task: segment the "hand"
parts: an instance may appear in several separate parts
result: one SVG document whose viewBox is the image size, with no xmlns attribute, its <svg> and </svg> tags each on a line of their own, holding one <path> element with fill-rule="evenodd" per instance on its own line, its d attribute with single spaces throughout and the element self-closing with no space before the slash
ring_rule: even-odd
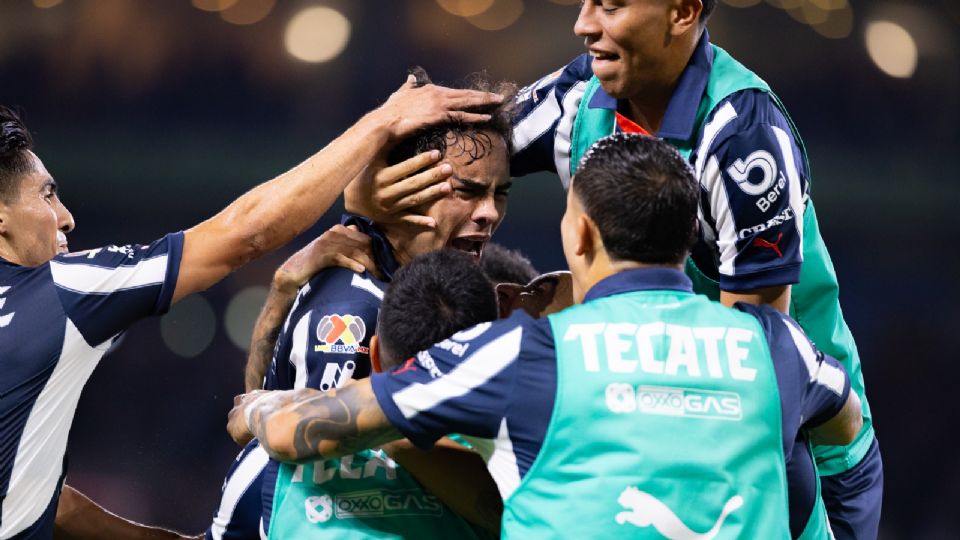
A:
<svg viewBox="0 0 960 540">
<path fill-rule="evenodd" d="M 290 257 L 274 274 L 273 287 L 279 292 L 295 294 L 298 289 L 308 282 L 310 278 L 322 269 L 337 266 L 343 267 L 361 274 L 365 269 L 381 278 L 372 253 L 372 242 L 370 237 L 360 231 L 354 226 L 345 226 L 337 224 L 322 234 Z"/>
<path fill-rule="evenodd" d="M 388 129 L 390 140 L 395 142 L 428 125 L 456 121 L 469 123 L 484 122 L 490 119 L 490 114 L 464 112 L 464 109 L 500 104 L 504 97 L 497 94 L 473 90 L 453 89 L 429 84 L 416 88 L 416 77 L 409 75 L 406 82 L 380 107 L 371 113 L 378 123 Z"/>
<path fill-rule="evenodd" d="M 268 391 L 261 390 L 255 390 L 248 393 L 235 396 L 234 401 L 234 406 L 228 414 L 228 419 L 227 430 L 232 439 L 240 446 L 244 446 L 254 438 L 252 427 L 248 425 L 246 407 L 250 405 Z"/>
<path fill-rule="evenodd" d="M 348 186 L 345 192 L 345 206 L 347 211 L 366 216 L 380 223 L 404 223 L 432 228 L 436 226 L 435 219 L 415 213 L 413 209 L 443 197 L 451 191 L 451 186 L 446 181 L 453 173 L 452 165 L 445 163 L 432 167 L 440 158 L 440 153 L 434 150 L 420 154 L 393 166 L 371 167 L 368 173 L 358 176 Z"/>
</svg>

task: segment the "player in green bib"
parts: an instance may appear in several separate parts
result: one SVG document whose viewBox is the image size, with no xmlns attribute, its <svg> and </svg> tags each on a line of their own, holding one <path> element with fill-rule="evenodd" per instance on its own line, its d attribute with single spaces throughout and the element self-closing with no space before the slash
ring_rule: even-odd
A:
<svg viewBox="0 0 960 540">
<path fill-rule="evenodd" d="M 575 307 L 537 321 L 519 309 L 510 318 L 469 328 L 404 363 L 400 368 L 322 395 L 313 391 L 255 393 L 239 397 L 227 427 L 237 440 L 255 435 L 276 460 L 295 461 L 336 456 L 405 436 L 416 445 L 428 449 L 439 437 L 452 432 L 496 439 L 489 465 L 505 502 L 503 534 L 514 538 L 638 536 L 656 538 L 791 538 L 785 470 L 807 438 L 828 444 L 849 444 L 861 427 L 860 404 L 838 362 L 818 351 L 791 319 L 769 307 L 740 304 L 730 309 L 693 293 L 691 281 L 681 271 L 696 234 L 697 188 L 688 166 L 672 147 L 653 138 L 621 135 L 604 139 L 586 156 L 571 189 L 562 226 L 564 251 L 573 276 Z M 809 519 L 805 537 L 829 537 L 823 512 Z"/>
</svg>

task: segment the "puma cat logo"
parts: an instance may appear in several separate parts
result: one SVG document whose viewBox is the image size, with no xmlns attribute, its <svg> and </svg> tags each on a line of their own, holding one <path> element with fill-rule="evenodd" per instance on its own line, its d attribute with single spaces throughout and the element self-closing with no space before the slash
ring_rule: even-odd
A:
<svg viewBox="0 0 960 540">
<path fill-rule="evenodd" d="M 661 535 L 671 540 L 712 540 L 718 533 L 728 515 L 742 506 L 744 501 L 742 497 L 738 495 L 731 497 L 726 503 L 717 521 L 711 529 L 704 533 L 698 533 L 690 529 L 661 501 L 652 495 L 629 485 L 619 496 L 618 503 L 629 510 L 620 512 L 615 517 L 616 522 L 621 525 L 628 522 L 638 527 L 647 527 L 652 525 Z"/>
</svg>

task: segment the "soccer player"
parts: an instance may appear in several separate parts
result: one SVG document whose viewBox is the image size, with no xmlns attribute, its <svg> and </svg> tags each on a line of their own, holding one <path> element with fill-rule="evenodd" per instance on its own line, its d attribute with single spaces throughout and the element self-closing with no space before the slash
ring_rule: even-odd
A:
<svg viewBox="0 0 960 540">
<path fill-rule="evenodd" d="M 171 234 L 146 246 L 109 246 L 68 255 L 66 236 L 74 227 L 73 217 L 57 196 L 57 184 L 33 150 L 29 132 L 14 111 L 0 106 L 0 386 L 3 390 L 0 412 L 0 538 L 50 538 L 65 468 L 66 442 L 81 389 L 103 355 L 119 335 L 137 319 L 165 312 L 171 304 L 191 293 L 204 290 L 243 264 L 285 243 L 314 223 L 344 188 L 380 150 L 428 124 L 456 117 L 466 121 L 488 120 L 486 115 L 462 112 L 463 108 L 498 101 L 498 95 L 432 86 L 417 88 L 410 79 L 384 105 L 368 114 L 327 147 L 298 166 L 248 192 L 212 218 L 184 232 Z"/>
<path fill-rule="evenodd" d="M 599 138 L 614 132 L 649 133 L 674 145 L 693 166 L 700 185 L 700 239 L 686 268 L 697 290 L 729 306 L 738 301 L 770 305 L 793 316 L 820 349 L 843 363 L 863 406 L 863 429 L 849 446 L 815 446 L 823 493 L 834 531 L 839 538 L 876 538 L 880 519 L 883 474 L 857 349 L 840 309 L 835 271 L 819 231 L 813 203 L 810 199 L 810 168 L 804 146 L 794 123 L 767 83 L 711 42 L 705 26 L 717 0 L 585 0 L 573 31 L 584 40 L 587 53 L 520 92 L 521 111 L 515 131 L 511 173 L 516 176 L 543 170 L 554 171 L 567 187 L 584 152 Z"/>
<path fill-rule="evenodd" d="M 316 388 L 324 392 L 370 374 L 369 341 L 376 330 L 377 316 L 384 290 L 398 268 L 419 255 L 444 247 L 465 251 L 478 263 L 488 240 L 504 217 L 510 183 L 508 168 L 512 102 L 475 109 L 490 115 L 490 121 L 471 124 L 456 121 L 441 123 L 410 135 L 388 153 L 373 159 L 373 181 L 391 183 L 415 173 L 426 164 L 418 157 L 430 152 L 438 154 L 442 167 L 449 167 L 450 189 L 442 198 L 418 209 L 436 224 L 432 229 L 404 222 L 377 223 L 357 215 L 345 215 L 342 224 L 358 230 L 337 229 L 347 245 L 361 246 L 358 236 L 369 236 L 375 272 L 354 267 L 343 258 L 341 267 L 327 268 L 315 275 L 280 269 L 253 332 L 254 343 L 248 363 L 247 386 L 257 385 L 272 354 L 265 387 L 272 389 Z M 264 531 L 271 534 L 274 497 L 283 498 L 289 479 L 277 478 L 279 463 L 267 463 L 267 456 L 254 442 L 247 446 L 226 480 L 221 505 L 210 529 L 213 537 L 259 523 L 262 515 Z M 262 490 L 262 513 L 247 502 Z M 474 88 L 494 89 L 492 83 L 475 79 Z M 422 70 L 417 70 L 414 77 L 423 85 L 430 81 Z M 298 291 L 296 275 L 310 279 Z M 508 84 L 496 88 L 502 95 L 511 92 Z M 401 519 L 395 527 L 409 527 Z"/>
<path fill-rule="evenodd" d="M 528 283 L 534 279 L 540 274 L 525 255 L 518 250 L 510 249 L 491 241 L 486 245 L 481 258 L 480 265 L 483 272 L 494 285 L 503 283 L 520 284 Z"/>
<path fill-rule="evenodd" d="M 237 397 L 227 428 L 235 439 L 257 436 L 269 454 L 289 463 L 335 456 L 405 436 L 422 448 L 451 431 L 498 440 L 492 462 L 510 463 L 514 475 L 497 479 L 505 504 L 504 537 L 538 538 L 558 534 L 571 537 L 615 537 L 648 526 L 669 537 L 789 538 L 785 464 L 801 431 L 823 444 L 845 444 L 854 438 L 861 426 L 860 404 L 841 365 L 818 351 L 791 319 L 770 307 L 738 303 L 733 310 L 693 293 L 691 281 L 680 271 L 696 235 L 697 184 L 685 162 L 667 143 L 647 137 L 617 135 L 600 141 L 586 156 L 570 191 L 561 230 L 578 306 L 536 321 L 520 309 L 508 319 L 479 325 L 458 333 L 462 355 L 437 345 L 400 368 L 325 394 L 311 391 L 255 393 Z"/>
</svg>

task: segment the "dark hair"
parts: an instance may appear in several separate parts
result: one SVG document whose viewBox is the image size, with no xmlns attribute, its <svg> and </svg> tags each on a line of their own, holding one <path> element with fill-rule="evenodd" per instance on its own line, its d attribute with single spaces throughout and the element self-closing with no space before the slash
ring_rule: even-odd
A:
<svg viewBox="0 0 960 540">
<path fill-rule="evenodd" d="M 702 0 L 702 10 L 699 18 L 701 23 L 705 23 L 712 13 L 716 6 L 718 0 Z"/>
<path fill-rule="evenodd" d="M 496 293 L 490 283 L 469 255 L 458 251 L 446 249 L 421 255 L 399 269 L 385 293 L 379 315 L 377 333 L 381 347 L 381 363 L 384 370 L 391 369 L 406 359 L 465 328 L 497 318 L 498 313 Z"/>
<path fill-rule="evenodd" d="M 19 192 L 19 176 L 33 170 L 33 164 L 27 152 L 32 149 L 33 139 L 17 112 L 0 104 L 0 199 L 8 202 Z"/>
<path fill-rule="evenodd" d="M 697 221 L 698 187 L 690 166 L 671 145 L 654 137 L 620 133 L 600 139 L 590 148 L 581 161 L 573 182 L 574 191 L 589 217 L 596 223 L 606 251 L 614 259 L 656 264 L 673 264 L 683 262 L 696 238 Z"/>
<path fill-rule="evenodd" d="M 480 267 L 492 284 L 505 283 L 527 284 L 540 274 L 527 257 L 517 250 L 512 250 L 496 243 L 488 242 L 484 247 L 480 262 Z"/>
<path fill-rule="evenodd" d="M 491 114 L 491 120 L 480 123 L 465 123 L 453 120 L 422 129 L 402 141 L 389 152 L 388 164 L 395 164 L 427 151 L 439 150 L 441 158 L 446 156 L 448 148 L 456 148 L 461 154 L 468 154 L 471 162 L 484 157 L 494 147 L 490 136 L 491 132 L 502 137 L 509 151 L 512 135 L 512 126 L 517 104 L 513 98 L 517 91 L 516 85 L 507 82 L 493 83 L 484 72 L 469 76 L 463 87 L 467 89 L 495 92 L 504 96 L 504 100 L 499 104 L 490 105 L 466 109 L 467 112 Z M 423 67 L 416 67 L 409 71 L 416 79 L 416 87 L 433 84 Z"/>
</svg>

